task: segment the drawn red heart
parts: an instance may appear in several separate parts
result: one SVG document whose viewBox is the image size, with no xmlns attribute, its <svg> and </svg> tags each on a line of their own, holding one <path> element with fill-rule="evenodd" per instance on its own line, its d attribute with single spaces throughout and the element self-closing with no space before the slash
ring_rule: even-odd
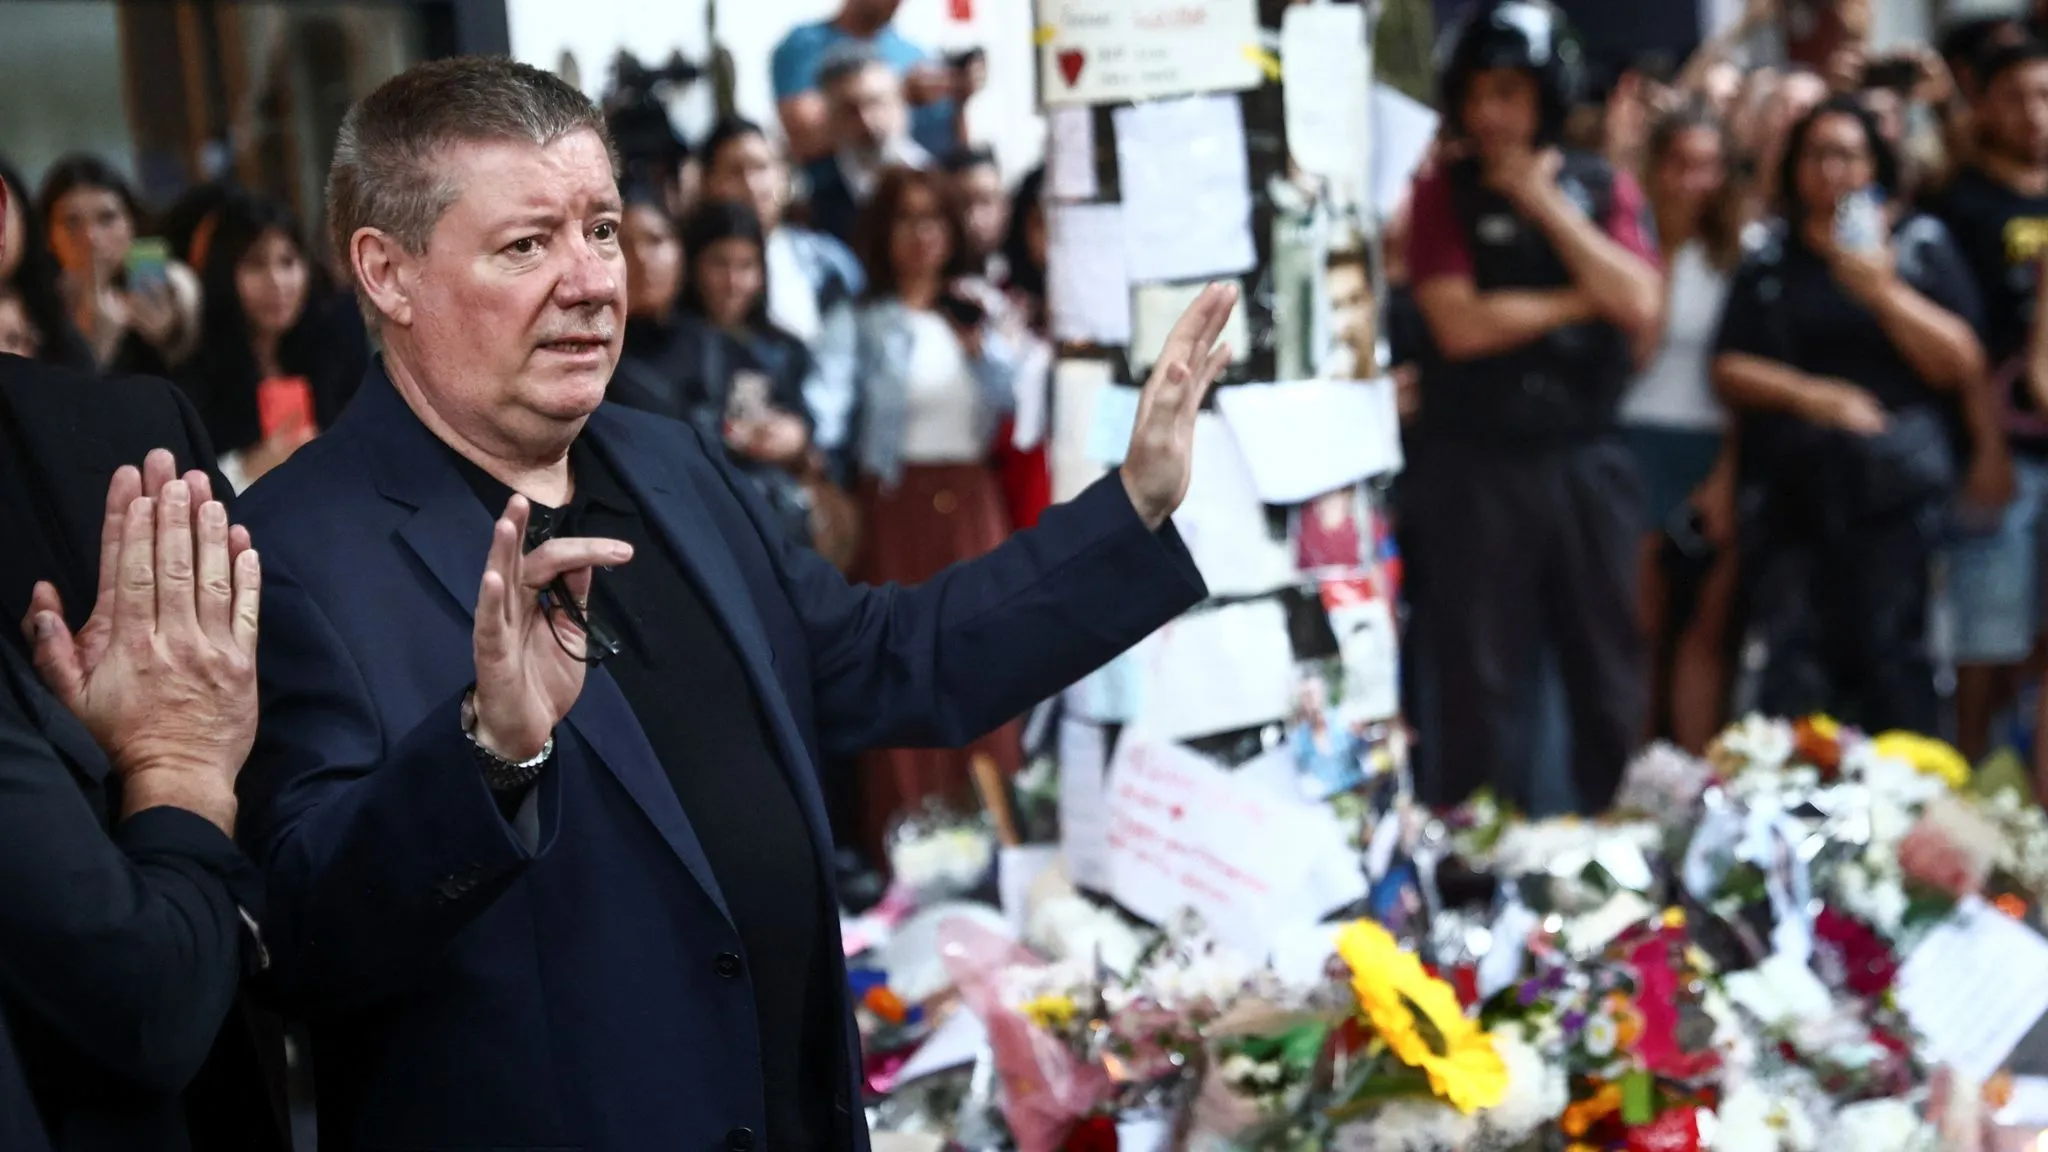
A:
<svg viewBox="0 0 2048 1152">
<path fill-rule="evenodd" d="M 1069 87 L 1075 86 L 1085 66 L 1086 58 L 1084 51 L 1077 48 L 1070 48 L 1059 52 L 1057 59 L 1062 76 Z"/>
</svg>

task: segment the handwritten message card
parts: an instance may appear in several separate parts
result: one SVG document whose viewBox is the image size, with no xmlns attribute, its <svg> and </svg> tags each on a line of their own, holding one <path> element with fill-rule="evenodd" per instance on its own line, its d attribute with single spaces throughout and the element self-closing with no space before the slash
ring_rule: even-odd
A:
<svg viewBox="0 0 2048 1152">
<path fill-rule="evenodd" d="M 1260 40 L 1256 0 L 1038 0 L 1036 9 L 1041 47 L 1040 71 L 1043 102 L 1048 107 L 1140 101 L 1207 91 L 1241 91 L 1259 87 L 1264 78 L 1257 56 Z"/>
</svg>

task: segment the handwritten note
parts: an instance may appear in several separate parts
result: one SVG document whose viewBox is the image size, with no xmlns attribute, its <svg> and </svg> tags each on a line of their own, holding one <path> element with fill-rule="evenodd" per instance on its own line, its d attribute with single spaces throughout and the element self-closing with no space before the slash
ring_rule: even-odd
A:
<svg viewBox="0 0 2048 1152">
<path fill-rule="evenodd" d="M 1922 1051 L 1933 1061 L 1949 1065 L 1972 1083 L 1985 1083 L 1996 1073 L 2019 1042 L 2048 1009 L 2048 942 L 2032 929 L 2009 918 L 1976 898 L 1962 902 L 1954 918 L 1931 931 L 1908 956 L 1900 971 L 1896 991 L 1898 1002 L 1923 1041 Z"/>
<path fill-rule="evenodd" d="M 1241 106 L 1234 96 L 1201 96 L 1119 108 L 1114 111 L 1124 215 L 1124 238 L 1128 278 L 1137 282 L 1182 281 L 1248 272 L 1257 262 L 1250 226 L 1252 199 Z"/>
<path fill-rule="evenodd" d="M 1107 345 L 1127 344 L 1131 335 L 1130 294 L 1127 266 L 1127 218 L 1122 205 L 1054 204 L 1047 207 L 1049 287 L 1048 291 L 1052 328 L 1059 340 Z"/>
<path fill-rule="evenodd" d="M 1155 284 L 1141 285 L 1134 289 L 1132 338 L 1129 353 L 1131 369 L 1142 373 L 1156 363 L 1174 324 L 1201 293 L 1208 281 L 1178 285 Z M 1248 355 L 1251 343 L 1242 297 L 1226 320 L 1220 339 L 1229 345 L 1234 363 L 1243 363 Z"/>
<path fill-rule="evenodd" d="M 1261 41 L 1256 0 L 1037 0 L 1036 12 L 1041 42 L 1040 72 L 1043 103 L 1049 107 L 1140 101 L 1207 91 L 1240 91 L 1259 87 L 1264 77 L 1255 54 Z"/>
<path fill-rule="evenodd" d="M 1052 381 L 1052 431 L 1048 454 L 1055 502 L 1068 502 L 1107 472 L 1105 465 L 1088 455 L 1099 394 L 1113 385 L 1113 370 L 1107 361 L 1087 359 L 1065 359 L 1055 363 Z"/>
<path fill-rule="evenodd" d="M 1093 200 L 1099 193 L 1095 153 L 1094 112 L 1088 107 L 1052 108 L 1048 114 L 1048 141 L 1046 158 L 1048 193 L 1054 200 Z"/>
<path fill-rule="evenodd" d="M 1127 734 L 1112 766 L 1109 784 L 1109 893 L 1133 913 L 1163 923 L 1188 908 L 1197 912 L 1223 943 L 1263 958 L 1278 939 L 1290 936 L 1364 894 L 1363 876 L 1346 864 L 1355 881 L 1347 892 L 1309 881 L 1332 860 L 1353 860 L 1345 833 L 1327 807 L 1246 784 L 1215 762 L 1178 746 Z"/>
<path fill-rule="evenodd" d="M 1285 75 L 1284 118 L 1288 153 L 1301 170 L 1362 190 L 1368 167 L 1369 60 L 1364 4 L 1289 5 L 1282 18 L 1281 57 Z"/>
</svg>

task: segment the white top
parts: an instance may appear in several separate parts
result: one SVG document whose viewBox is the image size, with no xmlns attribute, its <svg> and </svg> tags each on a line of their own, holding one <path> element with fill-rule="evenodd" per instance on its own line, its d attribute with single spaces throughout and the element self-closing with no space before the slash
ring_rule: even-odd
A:
<svg viewBox="0 0 2048 1152">
<path fill-rule="evenodd" d="M 764 254 L 767 294 L 767 311 L 771 321 L 807 345 L 812 344 L 821 332 L 822 321 L 816 292 L 787 232 L 779 227 L 767 237 Z"/>
<path fill-rule="evenodd" d="M 988 445 L 981 444 L 975 432 L 979 393 L 962 344 L 949 323 L 934 312 L 913 310 L 908 316 L 913 342 L 906 375 L 907 413 L 901 453 L 905 464 L 975 463 L 985 459 Z"/>
<path fill-rule="evenodd" d="M 1731 278 L 1713 266 L 1702 243 L 1695 241 L 1684 246 L 1676 255 L 1670 269 L 1664 337 L 1653 361 L 1635 378 L 1621 405 L 1621 417 L 1625 424 L 1718 432 L 1724 425 L 1724 412 L 1712 389 L 1709 366 L 1712 346 Z"/>
</svg>

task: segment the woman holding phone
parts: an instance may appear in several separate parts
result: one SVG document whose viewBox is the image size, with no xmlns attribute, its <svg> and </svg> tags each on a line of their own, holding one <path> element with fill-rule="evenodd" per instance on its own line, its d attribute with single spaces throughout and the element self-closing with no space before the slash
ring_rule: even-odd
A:
<svg viewBox="0 0 2048 1152">
<path fill-rule="evenodd" d="M 333 421 L 360 381 L 368 363 L 368 344 L 351 300 L 336 292 L 324 269 L 311 259 L 295 215 L 281 204 L 236 193 L 218 208 L 203 273 L 206 307 L 201 345 L 177 378 L 200 412 L 228 480 L 239 490 L 256 480 Z"/>
<path fill-rule="evenodd" d="M 95 156 L 75 155 L 59 161 L 45 176 L 38 204 L 51 247 L 62 269 L 62 284 L 73 321 L 90 346 L 96 365 L 115 373 L 169 376 L 192 354 L 198 343 L 202 295 L 198 278 L 189 267 L 173 259 L 162 240 L 137 237 L 140 218 L 139 204 L 124 177 Z"/>
<path fill-rule="evenodd" d="M 1782 220 L 1736 273 L 1712 358 L 1716 389 L 1738 419 L 1746 600 L 1769 653 L 1757 704 L 1770 715 L 1803 715 L 1822 710 L 1869 730 L 1936 731 L 1937 699 L 1927 640 L 1927 603 L 1935 534 L 1960 479 L 1959 447 L 1981 434 L 1985 356 L 1975 333 L 1980 311 L 1974 279 L 1946 228 L 1929 216 L 1896 216 L 1887 203 L 1897 189 L 1898 163 L 1872 114 L 1851 96 L 1825 101 L 1790 130 L 1780 181 Z"/>
<path fill-rule="evenodd" d="M 867 293 L 855 313 L 827 326 L 819 356 L 851 355 L 859 388 L 853 437 L 864 536 L 856 574 L 866 582 L 920 584 L 951 564 L 991 551 L 1011 534 L 999 472 L 991 465 L 1000 424 L 1013 408 L 1016 347 L 961 282 L 968 273 L 962 215 L 939 176 L 899 166 L 885 171 L 858 224 L 856 250 L 867 272 Z M 971 756 L 985 754 L 1013 773 L 1021 757 L 1019 733 L 1013 724 L 964 750 L 894 750 L 872 753 L 868 767 L 867 848 L 876 849 L 890 819 L 932 795 L 968 803 Z"/>
</svg>

